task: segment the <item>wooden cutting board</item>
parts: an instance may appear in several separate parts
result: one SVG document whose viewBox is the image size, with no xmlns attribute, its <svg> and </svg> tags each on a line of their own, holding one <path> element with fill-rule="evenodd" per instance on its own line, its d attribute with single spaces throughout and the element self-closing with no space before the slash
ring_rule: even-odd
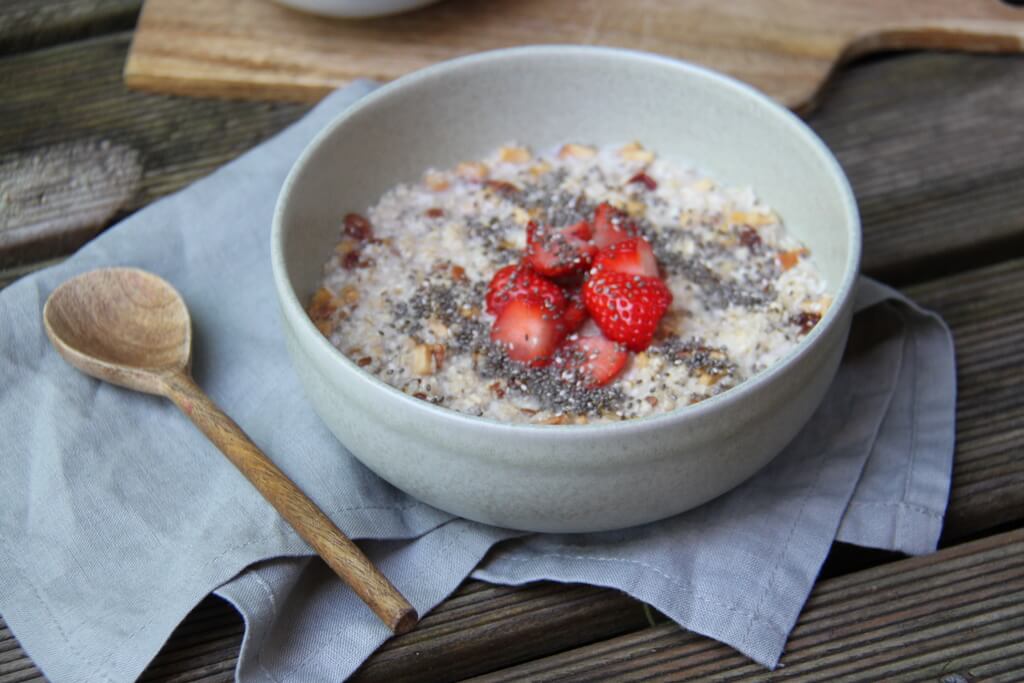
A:
<svg viewBox="0 0 1024 683">
<path fill-rule="evenodd" d="M 239 98 L 314 101 L 333 89 L 361 76 L 387 80 L 441 60 L 483 50 L 534 43 L 602 44 L 646 50 L 696 62 L 743 79 L 797 110 L 807 110 L 838 63 L 879 50 L 930 48 L 996 52 L 1024 51 L 1024 9 L 992 0 L 448 0 L 408 14 L 372 20 L 339 20 L 309 16 L 263 0 L 146 0 L 125 69 L 129 87 L 178 94 Z"/>
</svg>

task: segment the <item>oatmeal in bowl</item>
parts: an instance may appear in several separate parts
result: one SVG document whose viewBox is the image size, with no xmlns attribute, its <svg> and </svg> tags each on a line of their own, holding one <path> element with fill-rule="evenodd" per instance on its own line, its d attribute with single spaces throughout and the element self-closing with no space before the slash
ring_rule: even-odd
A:
<svg viewBox="0 0 1024 683">
<path fill-rule="evenodd" d="M 680 513 L 731 489 L 763 467 L 809 422 L 836 372 L 848 336 L 860 253 L 859 223 L 853 196 L 840 168 L 821 141 L 796 117 L 748 87 L 704 69 L 652 55 L 606 48 L 547 46 L 504 50 L 457 59 L 401 78 L 360 99 L 323 130 L 301 156 L 284 184 L 274 217 L 271 252 L 285 342 L 310 404 L 349 452 L 385 480 L 427 504 L 479 522 L 532 531 L 581 532 L 628 527 Z"/>
<path fill-rule="evenodd" d="M 746 187 L 722 186 L 698 168 L 670 163 L 637 142 L 599 147 L 569 142 L 542 154 L 520 145 L 505 145 L 484 159 L 426 171 L 418 182 L 398 185 L 363 213 L 347 213 L 339 223 L 339 240 L 326 263 L 322 285 L 309 300 L 308 315 L 329 340 L 361 368 L 413 397 L 464 413 L 504 421 L 543 424 L 586 424 L 662 414 L 710 398 L 765 370 L 796 346 L 827 311 L 831 298 L 807 248 L 786 231 L 782 218 Z"/>
</svg>

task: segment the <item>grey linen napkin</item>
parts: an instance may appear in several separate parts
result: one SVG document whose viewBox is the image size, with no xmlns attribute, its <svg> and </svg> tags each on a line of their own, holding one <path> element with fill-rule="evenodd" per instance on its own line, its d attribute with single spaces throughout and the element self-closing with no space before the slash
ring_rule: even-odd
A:
<svg viewBox="0 0 1024 683">
<path fill-rule="evenodd" d="M 353 672 L 389 635 L 383 626 L 323 565 L 233 468 L 169 402 L 107 386 L 74 371 L 49 347 L 39 318 L 51 289 L 75 274 L 106 265 L 134 265 L 158 273 L 176 286 L 191 306 L 195 329 L 195 376 L 206 389 L 345 532 L 354 537 L 423 614 L 444 599 L 468 575 L 508 585 L 549 578 L 615 587 L 643 600 L 687 628 L 726 642 L 766 666 L 775 666 L 833 539 L 911 553 L 928 552 L 936 547 L 948 493 L 953 445 L 955 374 L 951 336 L 940 319 L 878 283 L 862 280 L 851 342 L 834 386 L 810 424 L 771 465 L 737 490 L 695 510 L 666 521 L 615 533 L 526 536 L 461 520 L 413 500 L 375 477 L 350 456 L 313 414 L 286 357 L 269 273 L 268 234 L 275 197 L 293 161 L 316 132 L 374 85 L 361 82 L 327 98 L 299 123 L 184 191 L 157 202 L 104 233 L 69 260 L 11 285 L 0 296 L 0 611 L 35 663 L 54 681 L 124 681 L 136 678 L 190 609 L 212 590 L 232 602 L 245 617 L 246 630 L 237 672 L 240 680 L 335 681 Z M 486 551 L 504 539 L 483 565 Z"/>
</svg>

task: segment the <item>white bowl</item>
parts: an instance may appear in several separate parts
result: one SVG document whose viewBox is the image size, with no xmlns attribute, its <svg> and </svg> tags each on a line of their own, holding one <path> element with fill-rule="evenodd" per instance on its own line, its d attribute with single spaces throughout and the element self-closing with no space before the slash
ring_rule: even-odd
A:
<svg viewBox="0 0 1024 683">
<path fill-rule="evenodd" d="M 663 518 L 692 508 L 738 485 L 770 461 L 810 418 L 834 376 L 847 339 L 860 254 L 860 226 L 853 195 L 837 162 L 813 132 L 791 113 L 744 84 L 699 67 L 648 54 L 608 48 L 547 46 L 509 49 L 466 57 L 418 71 L 379 89 L 343 113 L 314 140 L 295 165 L 281 192 L 272 233 L 273 270 L 291 356 L 313 405 L 328 427 L 362 462 L 397 487 L 438 508 L 485 523 L 526 530 L 581 532 L 625 527 Z M 695 163 L 726 183 L 750 186 L 783 216 L 790 231 L 808 245 L 835 302 L 805 339 L 779 363 L 737 387 L 698 404 L 656 416 L 608 424 L 550 426 L 502 423 L 455 412 L 408 396 L 357 367 L 317 331 L 302 308 L 319 282 L 322 264 L 334 245 L 341 215 L 364 210 L 396 183 L 416 181 L 426 167 L 450 167 L 462 160 L 479 158 L 508 139 L 545 149 L 569 140 L 602 144 L 638 139 L 665 158 Z"/>
<path fill-rule="evenodd" d="M 370 18 L 400 13 L 431 4 L 438 0 L 274 0 L 280 4 L 299 10 L 325 16 L 344 18 Z"/>
</svg>

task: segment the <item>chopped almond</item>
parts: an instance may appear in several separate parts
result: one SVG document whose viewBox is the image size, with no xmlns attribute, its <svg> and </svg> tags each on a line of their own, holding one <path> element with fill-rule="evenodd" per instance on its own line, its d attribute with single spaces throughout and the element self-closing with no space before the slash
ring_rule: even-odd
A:
<svg viewBox="0 0 1024 683">
<path fill-rule="evenodd" d="M 642 217 L 646 212 L 646 205 L 642 202 L 634 200 L 628 200 L 625 205 L 626 212 L 631 216 L 636 217 Z"/>
<path fill-rule="evenodd" d="M 455 172 L 461 178 L 469 181 L 480 182 L 487 178 L 489 174 L 489 170 L 485 163 L 479 162 L 461 162 L 456 167 Z"/>
<path fill-rule="evenodd" d="M 802 256 L 806 256 L 806 250 L 802 248 L 793 250 L 780 252 L 776 255 L 780 265 L 785 272 L 796 266 Z"/>
<path fill-rule="evenodd" d="M 451 265 L 451 275 L 453 280 L 459 282 L 463 281 L 467 278 L 465 269 L 458 265 Z"/>
<path fill-rule="evenodd" d="M 703 192 L 707 192 L 711 190 L 715 187 L 714 181 L 708 178 L 704 178 L 694 183 L 693 187 L 697 190 Z"/>
<path fill-rule="evenodd" d="M 529 170 L 530 174 L 536 177 L 542 176 L 552 169 L 551 165 L 547 161 L 543 161 L 530 167 Z"/>
<path fill-rule="evenodd" d="M 450 186 L 450 181 L 444 174 L 434 171 L 430 171 L 425 174 L 424 179 L 425 184 L 432 190 L 436 192 L 447 190 Z"/>
<path fill-rule="evenodd" d="M 641 369 L 646 367 L 649 363 L 649 355 L 645 352 L 636 353 L 633 359 L 634 364 L 636 367 Z"/>
<path fill-rule="evenodd" d="M 434 366 L 439 372 L 443 367 L 446 351 L 446 346 L 442 344 L 433 344 L 431 347 L 431 354 Z"/>
<path fill-rule="evenodd" d="M 525 210 L 520 207 L 515 207 L 512 213 L 513 219 L 519 224 L 524 226 L 529 223 L 531 219 L 529 213 Z"/>
<path fill-rule="evenodd" d="M 447 338 L 449 331 L 448 327 L 444 325 L 441 321 L 436 318 L 432 317 L 427 320 L 426 326 L 437 339 L 442 339 Z"/>
<path fill-rule="evenodd" d="M 340 299 L 346 304 L 352 306 L 356 305 L 360 299 L 360 294 L 357 288 L 351 285 L 347 285 L 340 291 Z"/>
<path fill-rule="evenodd" d="M 729 220 L 732 225 L 744 225 L 752 227 L 759 227 L 772 224 L 777 222 L 777 218 L 774 214 L 753 212 L 737 211 L 732 211 L 729 215 Z"/>
<path fill-rule="evenodd" d="M 434 360 L 431 346 L 424 344 L 416 344 L 413 348 L 411 354 L 411 364 L 412 372 L 417 375 L 424 376 L 433 374 L 434 370 Z"/>
<path fill-rule="evenodd" d="M 532 155 L 528 149 L 523 147 L 501 147 L 499 150 L 499 158 L 501 162 L 516 163 L 524 163 L 530 160 Z"/>
<path fill-rule="evenodd" d="M 561 425 L 569 423 L 569 417 L 563 414 L 553 415 L 555 416 L 550 417 L 543 421 L 544 424 L 553 425 Z"/>
<path fill-rule="evenodd" d="M 654 159 L 654 153 L 643 148 L 639 142 L 632 142 L 621 148 L 618 152 L 619 156 L 628 161 L 636 161 L 646 163 L 651 163 Z"/>
<path fill-rule="evenodd" d="M 598 151 L 593 147 L 573 143 L 569 143 L 562 146 L 558 154 L 559 158 L 564 158 L 589 159 L 594 157 Z"/>
</svg>

